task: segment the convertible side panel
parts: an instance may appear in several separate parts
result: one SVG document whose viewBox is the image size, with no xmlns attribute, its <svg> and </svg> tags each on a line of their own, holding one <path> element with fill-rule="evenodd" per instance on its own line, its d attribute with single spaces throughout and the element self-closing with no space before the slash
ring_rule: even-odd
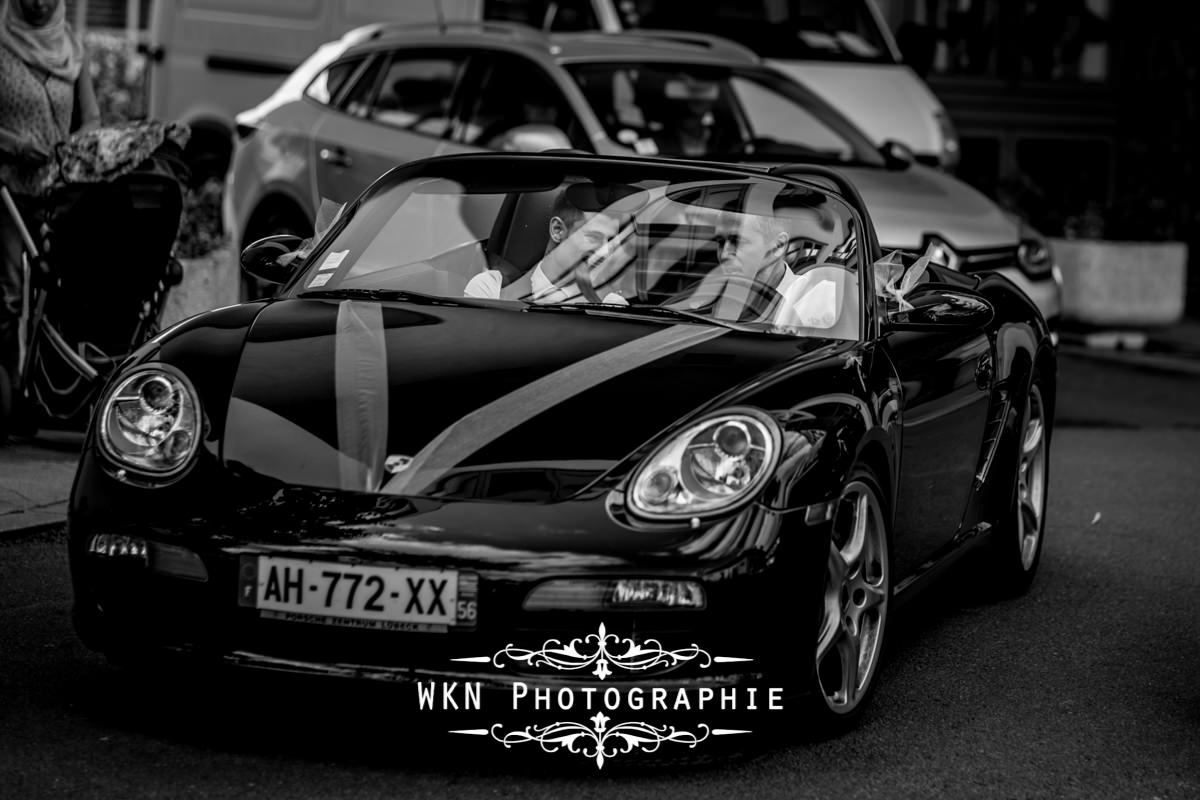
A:
<svg viewBox="0 0 1200 800">
<path fill-rule="evenodd" d="M 902 412 L 901 478 L 897 494 L 895 537 L 905 545 L 895 550 L 896 573 L 908 574 L 936 555 L 959 531 L 969 504 L 973 480 L 982 449 L 990 399 L 992 348 L 986 331 L 940 332 L 896 332 L 888 335 L 886 346 L 901 384 Z"/>
</svg>

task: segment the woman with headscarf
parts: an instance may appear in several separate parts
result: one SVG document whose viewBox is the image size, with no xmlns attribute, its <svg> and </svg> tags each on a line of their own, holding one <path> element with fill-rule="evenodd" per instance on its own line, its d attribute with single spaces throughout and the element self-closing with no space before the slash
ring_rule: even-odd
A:
<svg viewBox="0 0 1200 800">
<path fill-rule="evenodd" d="M 4 7 L 0 11 L 0 179 L 13 196 L 23 216 L 32 223 L 55 145 L 66 140 L 73 131 L 95 127 L 100 117 L 82 41 L 65 20 L 65 0 L 0 0 Z M 10 381 L 16 382 L 18 363 L 18 328 L 22 304 L 23 280 L 21 264 L 22 242 L 18 229 L 8 212 L 0 207 L 0 364 Z M 30 231 L 36 234 L 37 224 L 29 224 Z"/>
</svg>

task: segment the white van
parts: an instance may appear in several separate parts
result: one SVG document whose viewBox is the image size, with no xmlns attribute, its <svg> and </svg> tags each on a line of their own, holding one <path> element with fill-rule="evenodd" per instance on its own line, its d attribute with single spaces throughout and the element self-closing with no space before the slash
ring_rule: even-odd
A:
<svg viewBox="0 0 1200 800">
<path fill-rule="evenodd" d="M 435 0 L 155 0 L 151 12 L 149 41 L 142 47 L 149 61 L 149 114 L 154 118 L 185 121 L 194 128 L 188 154 L 194 169 L 205 175 L 223 175 L 229 161 L 236 114 L 268 97 L 290 73 L 321 45 L 354 28 L 376 22 L 428 23 L 436 20 Z M 457 19 L 478 19 L 480 0 L 439 0 L 445 16 Z"/>
<path fill-rule="evenodd" d="M 613 32 L 639 27 L 709 32 L 739 41 L 837 107 L 879 144 L 891 139 L 907 145 L 922 162 L 951 167 L 957 162 L 958 141 L 944 109 L 921 79 L 901 62 L 897 46 L 872 0 L 156 0 L 152 10 L 151 37 L 146 49 L 151 64 L 149 113 L 155 118 L 184 120 L 194 128 L 188 155 L 199 177 L 223 174 L 228 164 L 236 113 L 262 101 L 317 47 L 356 27 L 377 22 L 425 23 L 492 20 L 518 22 L 558 31 L 597 29 Z"/>
</svg>

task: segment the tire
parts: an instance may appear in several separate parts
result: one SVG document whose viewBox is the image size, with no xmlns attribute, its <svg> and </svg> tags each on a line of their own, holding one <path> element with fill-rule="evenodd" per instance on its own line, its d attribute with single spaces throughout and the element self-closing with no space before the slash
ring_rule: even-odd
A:
<svg viewBox="0 0 1200 800">
<path fill-rule="evenodd" d="M 986 584 L 996 598 L 1014 597 L 1025 593 L 1031 586 L 1039 566 L 1045 529 L 1049 464 L 1050 418 L 1040 377 L 1035 372 L 1025 395 L 1015 444 L 1014 475 L 1011 496 L 1004 515 L 993 534 L 985 560 Z"/>
<path fill-rule="evenodd" d="M 892 595 L 891 537 L 887 507 L 877 476 L 870 469 L 860 466 L 849 475 L 836 508 L 824 573 L 815 646 L 811 651 L 810 674 L 807 690 L 807 711 L 810 733 L 819 739 L 844 733 L 858 724 L 874 691 L 882 659 Z"/>
<path fill-rule="evenodd" d="M 276 235 L 293 235 L 309 239 L 313 234 L 312 227 L 299 211 L 277 210 L 269 212 L 261 221 L 256 221 L 246 237 L 244 246 L 267 236 Z M 242 283 L 242 301 L 255 300 L 274 296 L 278 286 L 262 281 L 243 271 L 241 275 Z"/>
<path fill-rule="evenodd" d="M 189 185 L 193 188 L 199 187 L 209 180 L 223 180 L 229 168 L 233 149 L 233 143 L 230 132 L 208 126 L 198 125 L 193 127 L 192 134 L 182 156 L 189 169 Z"/>
</svg>

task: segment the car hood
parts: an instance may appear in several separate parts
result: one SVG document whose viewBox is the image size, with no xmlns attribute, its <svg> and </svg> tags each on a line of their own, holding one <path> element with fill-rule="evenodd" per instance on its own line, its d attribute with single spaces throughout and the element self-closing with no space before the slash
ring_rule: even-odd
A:
<svg viewBox="0 0 1200 800">
<path fill-rule="evenodd" d="M 517 310 L 291 298 L 268 304 L 252 324 L 236 371 L 222 445 L 222 459 L 229 470 L 286 484 L 410 496 L 549 502 L 575 495 L 646 446 L 669 427 L 709 405 L 742 401 L 746 382 L 786 362 L 844 349 L 845 342 L 737 332 L 713 326 L 599 316 L 577 310 Z"/>
<path fill-rule="evenodd" d="M 853 167 L 839 168 L 858 187 L 877 231 L 879 243 L 885 248 L 917 249 L 921 247 L 927 234 L 936 234 L 957 250 L 985 249 L 1016 246 L 1018 242 L 1018 227 L 996 203 L 956 178 L 940 171 L 919 165 L 913 165 L 903 170 Z"/>
</svg>

